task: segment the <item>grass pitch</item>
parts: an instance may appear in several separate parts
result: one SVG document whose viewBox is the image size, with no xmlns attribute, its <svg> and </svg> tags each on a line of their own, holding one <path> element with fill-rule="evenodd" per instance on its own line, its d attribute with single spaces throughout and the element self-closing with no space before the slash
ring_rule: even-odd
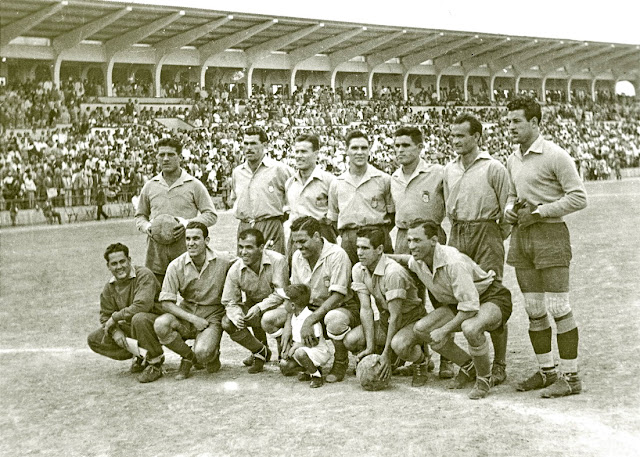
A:
<svg viewBox="0 0 640 457">
<path fill-rule="evenodd" d="M 510 324 L 507 383 L 494 389 L 486 400 L 468 401 L 465 391 L 451 391 L 435 377 L 424 388 L 411 388 L 409 378 L 394 377 L 389 391 L 364 392 L 350 373 L 344 382 L 311 390 L 306 383 L 283 377 L 272 362 L 263 374 L 249 375 L 240 362 L 247 352 L 223 336 L 221 372 L 213 375 L 199 370 L 185 382 L 172 379 L 180 362 L 175 354 L 167 353 L 166 376 L 151 384 L 140 384 L 128 372 L 129 363 L 112 361 L 89 351 L 85 336 L 98 325 L 99 294 L 109 275 L 101 255 L 107 244 L 120 240 L 130 247 L 134 263 L 143 263 L 145 238 L 135 231 L 133 220 L 1 230 L 0 244 L 0 455 L 86 456 L 363 455 L 567 456 L 638 455 L 640 444 L 640 367 L 637 356 L 640 327 L 640 213 L 640 179 L 587 183 L 589 208 L 568 218 L 574 251 L 571 298 L 580 329 L 580 360 L 585 389 L 581 395 L 552 400 L 541 400 L 536 392 L 516 393 L 515 383 L 535 370 L 535 359 L 527 337 L 527 321 L 512 267 L 505 268 L 505 283 L 514 293 L 514 311 Z M 213 248 L 234 251 L 236 222 L 230 214 L 222 214 L 212 233 Z"/>
</svg>

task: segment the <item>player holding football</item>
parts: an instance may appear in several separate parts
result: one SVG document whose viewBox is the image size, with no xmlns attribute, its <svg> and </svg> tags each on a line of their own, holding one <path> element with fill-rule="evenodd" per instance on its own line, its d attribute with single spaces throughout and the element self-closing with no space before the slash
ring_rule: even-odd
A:
<svg viewBox="0 0 640 457">
<path fill-rule="evenodd" d="M 513 141 L 519 146 L 506 161 L 510 179 L 510 188 L 505 217 L 506 221 L 514 224 L 507 262 L 515 268 L 519 286 L 524 296 L 525 308 L 529 317 L 529 336 L 540 367 L 539 371 L 518 385 L 518 390 L 525 391 L 542 389 L 541 396 L 545 398 L 558 397 L 581 393 L 582 385 L 578 375 L 578 329 L 569 299 L 569 266 L 572 255 L 568 229 L 562 217 L 587 206 L 586 192 L 573 160 L 565 150 L 543 138 L 540 131 L 541 107 L 533 98 L 519 97 L 508 104 L 508 119 Z M 555 319 L 557 331 L 557 343 L 560 359 L 560 376 L 556 370 L 552 350 L 552 333 L 548 312 Z"/>
</svg>

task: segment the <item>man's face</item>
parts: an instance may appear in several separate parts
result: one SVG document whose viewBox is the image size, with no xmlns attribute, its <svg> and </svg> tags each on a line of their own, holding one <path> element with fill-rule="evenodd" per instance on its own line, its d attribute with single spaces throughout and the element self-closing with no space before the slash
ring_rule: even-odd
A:
<svg viewBox="0 0 640 457">
<path fill-rule="evenodd" d="M 404 135 L 395 137 L 394 141 L 394 145 L 396 153 L 396 160 L 401 165 L 410 165 L 419 160 L 422 144 L 415 144 L 411 137 L 406 135 Z"/>
<path fill-rule="evenodd" d="M 263 249 L 262 245 L 258 246 L 256 240 L 254 236 L 248 236 L 244 239 L 238 239 L 238 256 L 241 258 L 245 265 L 252 265 L 260 260 L 262 256 Z"/>
<path fill-rule="evenodd" d="M 531 141 L 531 140 L 535 134 L 535 128 L 536 122 L 533 117 L 531 120 L 527 121 L 525 116 L 524 109 L 519 109 L 521 110 L 509 111 L 507 117 L 509 125 L 509 130 L 512 136 L 514 143 L 519 144 L 525 144 Z"/>
<path fill-rule="evenodd" d="M 108 255 L 107 267 L 115 278 L 120 281 L 128 278 L 130 274 L 131 270 L 131 259 L 125 255 L 123 251 L 116 251 Z"/>
<path fill-rule="evenodd" d="M 410 228 L 407 233 L 408 246 L 412 256 L 418 260 L 425 260 L 431 256 L 435 247 L 435 237 L 429 239 L 421 226 L 416 228 Z"/>
<path fill-rule="evenodd" d="M 317 151 L 314 151 L 312 144 L 308 141 L 303 141 L 301 142 L 296 142 L 294 145 L 294 156 L 296 161 L 296 165 L 297 169 L 303 171 L 312 170 L 316 166 L 317 160 Z"/>
<path fill-rule="evenodd" d="M 205 254 L 206 248 L 209 241 L 209 237 L 205 238 L 201 230 L 197 228 L 193 228 L 191 229 L 187 229 L 185 233 L 186 244 L 187 246 L 187 251 L 191 257 L 198 257 Z"/>
<path fill-rule="evenodd" d="M 261 162 L 263 158 L 265 153 L 264 148 L 264 144 L 260 142 L 260 135 L 245 135 L 243 141 L 243 146 L 245 155 L 245 159 L 250 163 L 257 163 Z"/>
<path fill-rule="evenodd" d="M 369 151 L 369 145 L 368 141 L 364 138 L 353 138 L 350 142 L 347 149 L 347 154 L 350 160 L 350 163 L 360 167 L 364 166 L 368 163 Z"/>
<path fill-rule="evenodd" d="M 478 134 L 470 135 L 470 125 L 467 121 L 461 124 L 453 124 L 451 128 L 451 135 L 454 149 L 458 155 L 465 156 L 476 151 L 478 144 Z"/>
<path fill-rule="evenodd" d="M 180 156 L 177 150 L 170 146 L 160 146 L 158 149 L 157 158 L 159 166 L 164 173 L 170 173 L 174 172 L 178 170 L 180 166 Z"/>
<path fill-rule="evenodd" d="M 379 247 L 374 249 L 369 238 L 363 237 L 358 237 L 356 241 L 357 254 L 359 262 L 361 262 L 363 265 L 371 270 L 376 266 L 382 254 L 383 250 L 383 246 L 377 246 Z"/>
<path fill-rule="evenodd" d="M 295 250 L 300 250 L 302 256 L 307 259 L 319 255 L 323 245 L 321 237 L 316 233 L 312 238 L 306 231 L 302 230 L 300 231 L 292 232 L 293 245 Z"/>
</svg>

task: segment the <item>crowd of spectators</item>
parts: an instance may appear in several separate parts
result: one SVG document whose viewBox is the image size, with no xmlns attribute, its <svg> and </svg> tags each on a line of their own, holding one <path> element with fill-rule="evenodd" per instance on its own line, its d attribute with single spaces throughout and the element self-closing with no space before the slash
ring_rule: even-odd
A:
<svg viewBox="0 0 640 457">
<path fill-rule="evenodd" d="M 157 109 L 145 108 L 132 98 L 124 106 L 106 105 L 93 109 L 81 108 L 80 102 L 86 98 L 85 86 L 68 81 L 59 90 L 45 85 L 25 83 L 21 88 L 0 92 L 0 117 L 4 126 L 21 125 L 18 119 L 30 126 L 31 130 L 5 131 L 0 137 L 0 178 L 2 185 L 0 209 L 29 209 L 49 200 L 54 206 L 92 205 L 101 191 L 109 201 L 128 202 L 156 172 L 155 143 L 163 136 L 177 134 L 184 144 L 183 165 L 226 203 L 229 192 L 231 170 L 243 160 L 241 145 L 243 128 L 255 124 L 264 126 L 270 133 L 272 157 L 292 165 L 291 148 L 295 136 L 311 129 L 324 141 L 319 160 L 328 171 L 341 174 L 346 166 L 344 135 L 349 128 L 364 129 L 372 138 L 372 162 L 383 171 L 392 172 L 397 166 L 394 161 L 393 132 L 401 124 L 419 125 L 425 134 L 424 156 L 429 161 L 444 164 L 454 156 L 449 137 L 449 126 L 454 117 L 465 109 L 475 112 L 485 124 L 484 148 L 503 162 L 512 150 L 503 107 L 415 107 L 415 100 L 403 101 L 397 92 L 382 87 L 374 100 L 365 101 L 356 93 L 314 88 L 288 95 L 288 87 L 275 95 L 259 89 L 248 101 L 222 85 L 199 91 L 188 108 L 175 106 Z M 613 100 L 600 103 L 552 104 L 544 108 L 543 132 L 571 152 L 584 179 L 603 179 L 625 167 L 640 167 L 640 106 L 636 103 Z M 192 125 L 193 129 L 173 133 L 155 119 L 159 117 L 179 118 Z M 4 123 L 12 115 L 15 123 Z"/>
</svg>

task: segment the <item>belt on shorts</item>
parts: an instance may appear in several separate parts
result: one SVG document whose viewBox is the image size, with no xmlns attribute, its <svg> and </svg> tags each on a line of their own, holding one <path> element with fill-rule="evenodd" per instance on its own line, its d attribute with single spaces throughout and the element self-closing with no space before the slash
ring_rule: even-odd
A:
<svg viewBox="0 0 640 457">
<path fill-rule="evenodd" d="M 471 224 L 486 223 L 497 223 L 497 219 L 484 219 L 470 220 L 466 220 L 452 219 L 452 224 L 467 225 Z"/>
<path fill-rule="evenodd" d="M 247 218 L 243 219 L 240 219 L 241 222 L 249 224 L 252 228 L 253 228 L 256 223 L 265 221 L 275 219 L 282 221 L 283 217 L 282 215 L 278 216 L 271 216 L 261 217 L 254 219 Z"/>
</svg>

